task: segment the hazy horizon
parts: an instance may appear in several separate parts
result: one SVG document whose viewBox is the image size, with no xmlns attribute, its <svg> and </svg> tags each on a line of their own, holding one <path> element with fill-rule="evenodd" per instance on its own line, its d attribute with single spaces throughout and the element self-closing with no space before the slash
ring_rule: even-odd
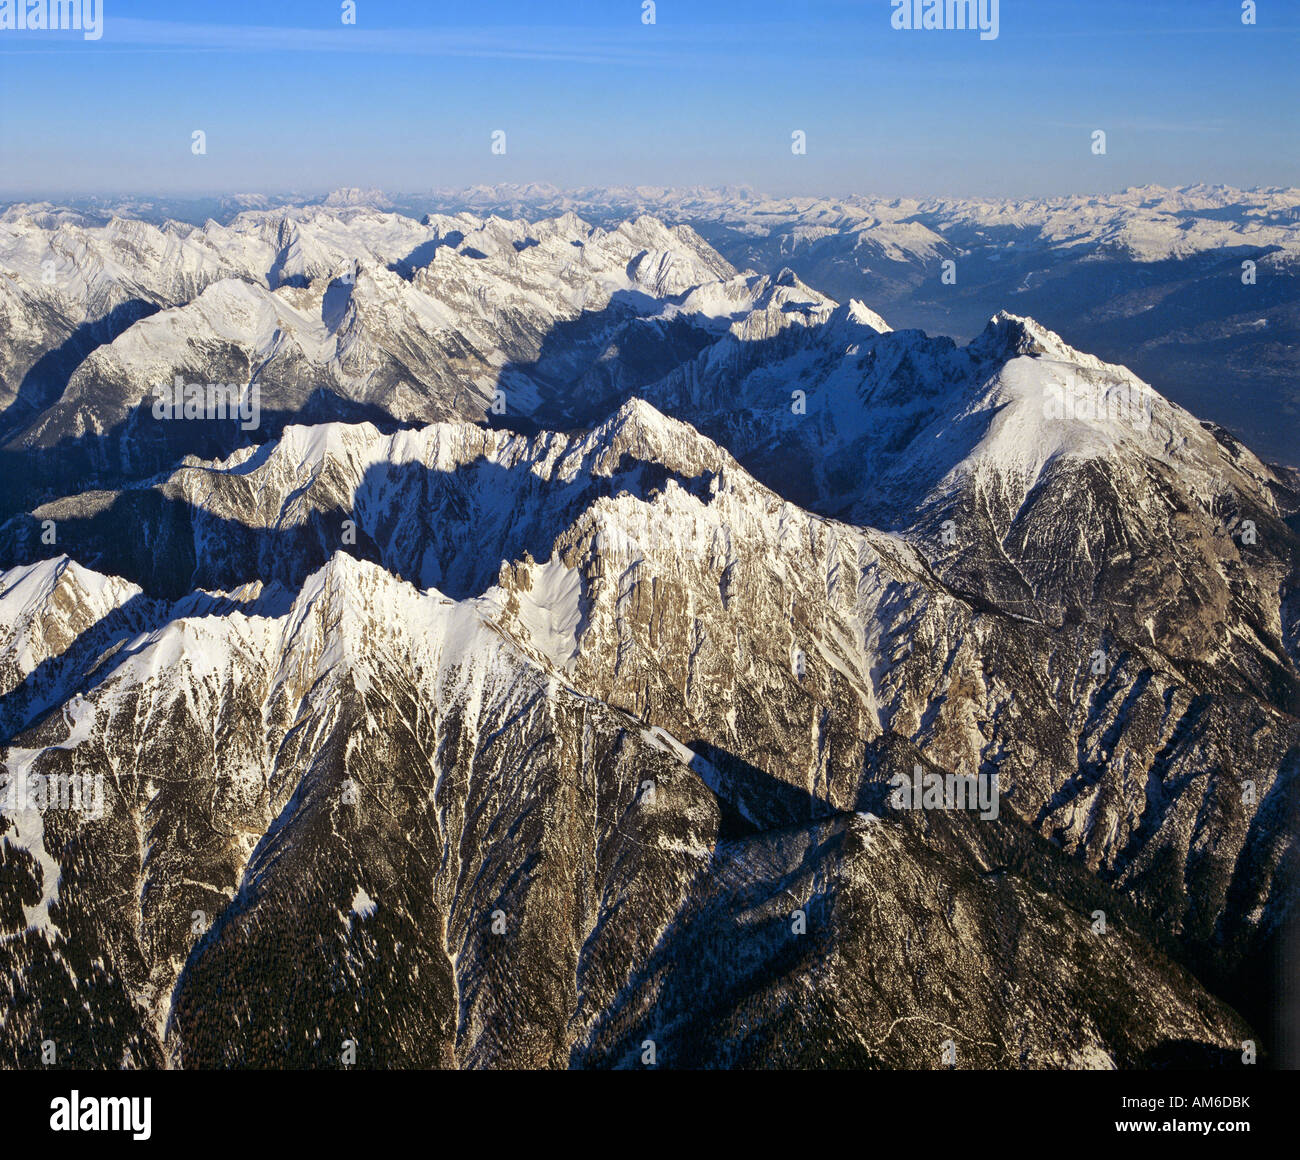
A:
<svg viewBox="0 0 1300 1160">
<path fill-rule="evenodd" d="M 669 195 L 741 193 L 755 199 L 820 201 L 853 198 L 876 201 L 977 201 L 1046 203 L 1084 197 L 1106 199 L 1146 190 L 1162 190 L 1173 194 L 1199 189 L 1255 194 L 1296 192 L 1300 185 L 1272 185 L 1238 186 L 1226 183 L 1190 182 L 1175 186 L 1152 182 L 1110 189 L 1082 188 L 1050 194 L 974 194 L 958 190 L 923 194 L 913 192 L 830 189 L 789 192 L 742 183 L 696 184 L 665 184 L 618 182 L 564 185 L 540 182 L 499 182 L 425 188 L 387 188 L 357 184 L 295 189 L 259 188 L 218 188 L 184 191 L 144 188 L 93 191 L 0 188 L 0 202 L 7 205 L 45 203 L 70 206 L 87 202 L 115 203 L 132 200 L 159 200 L 189 202 L 261 198 L 276 203 L 318 204 L 335 194 L 356 192 L 365 197 L 376 195 L 395 204 L 394 212 L 401 212 L 402 204 L 419 199 L 451 199 L 476 191 L 522 191 L 549 192 L 559 197 L 636 191 Z"/>
</svg>

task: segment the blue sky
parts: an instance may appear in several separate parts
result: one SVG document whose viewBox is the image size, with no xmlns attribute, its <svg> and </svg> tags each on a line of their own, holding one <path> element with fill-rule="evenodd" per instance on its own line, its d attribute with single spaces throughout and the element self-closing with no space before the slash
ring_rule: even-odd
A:
<svg viewBox="0 0 1300 1160">
<path fill-rule="evenodd" d="M 658 0 L 655 25 L 642 24 L 642 0 L 480 0 L 476 3 L 357 0 L 357 25 L 344 27 L 339 0 L 104 1 L 104 36 L 88 42 L 75 32 L 0 31 L 0 193 L 10 196 L 67 193 L 315 192 L 346 185 L 406 192 L 502 181 L 543 181 L 560 185 L 745 183 L 773 193 L 1030 196 L 1111 190 L 1138 184 L 1300 185 L 1300 2 L 1259 0 L 1257 26 L 1243 26 L 1239 0 L 1000 0 L 998 39 L 983 42 L 974 31 L 895 31 L 889 0 Z M 1107 131 L 1107 156 L 1091 153 L 1092 130 Z M 491 133 L 506 130 L 507 155 L 492 155 Z M 806 155 L 790 153 L 794 129 L 807 133 Z M 190 152 L 195 128 L 207 134 L 207 155 Z"/>
</svg>

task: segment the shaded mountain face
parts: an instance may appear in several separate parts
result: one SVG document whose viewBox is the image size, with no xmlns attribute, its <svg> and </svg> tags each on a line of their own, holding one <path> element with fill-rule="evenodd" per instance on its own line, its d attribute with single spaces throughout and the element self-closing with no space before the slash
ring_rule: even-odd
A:
<svg viewBox="0 0 1300 1160">
<path fill-rule="evenodd" d="M 791 275 L 738 274 L 694 234 L 647 219 L 604 231 L 576 220 L 409 219 L 347 208 L 243 213 L 230 225 L 143 231 L 133 250 L 108 226 L 6 217 L 10 281 L 29 296 L 44 234 L 77 231 L 119 285 L 138 253 L 179 246 L 172 273 L 131 290 L 156 308 L 93 348 L 10 439 L 0 551 L 0 735 L 9 797 L 0 816 L 0 978 L 9 995 L 0 1058 L 34 1066 L 47 1039 L 70 1066 L 585 1066 L 1128 1067 L 1239 1064 L 1247 1040 L 1270 1058 L 1269 987 L 1293 901 L 1297 759 L 1297 479 L 1167 401 L 1126 370 L 1075 350 L 1032 320 L 1001 314 L 968 346 L 891 328 L 861 302 L 840 306 Z M 265 382 L 266 427 L 171 419 L 151 443 L 140 413 L 152 381 Z M 925 780 L 988 790 L 981 807 L 899 792 Z M 62 290 L 65 317 L 114 307 L 111 291 Z"/>
</svg>

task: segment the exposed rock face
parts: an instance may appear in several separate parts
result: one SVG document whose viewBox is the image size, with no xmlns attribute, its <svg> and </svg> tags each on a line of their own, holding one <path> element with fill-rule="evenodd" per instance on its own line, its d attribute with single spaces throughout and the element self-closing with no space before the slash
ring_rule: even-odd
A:
<svg viewBox="0 0 1300 1160">
<path fill-rule="evenodd" d="M 332 365 L 343 396 L 385 407 L 380 422 L 280 423 L 274 439 L 138 476 L 129 456 L 9 516 L 0 538 L 0 726 L 7 783 L 23 793 L 0 814 L 0 1059 L 32 1066 L 49 1038 L 72 1066 L 340 1066 L 509 1066 L 1135 1067 L 1236 1061 L 1263 1012 L 1249 1003 L 1294 898 L 1297 677 L 1295 479 L 1030 320 L 1001 315 L 968 347 L 891 329 L 861 303 L 840 307 L 790 276 L 738 276 L 694 236 L 647 219 L 604 233 L 576 220 L 428 222 L 419 237 L 395 216 L 351 208 L 301 221 L 258 213 L 187 235 L 268 274 L 214 280 L 90 353 L 13 452 L 54 463 L 90 396 L 138 405 L 145 351 L 196 368 L 235 348 L 309 387 Z M 904 808 L 893 789 L 915 773 L 997 779 L 996 812 Z M 362 250 L 396 265 L 348 281 L 328 343 L 291 318 L 342 255 Z M 428 411 L 386 374 L 351 373 L 338 331 L 355 325 L 369 367 L 407 343 Z M 475 423 L 498 388 L 567 430 L 512 431 Z M 93 808 L 52 807 L 47 795 L 69 785 Z M 279 379 L 286 418 L 304 405 Z M 366 322 L 366 295 L 392 290 Z"/>
<path fill-rule="evenodd" d="M 1247 1033 L 1239 1018 L 1148 944 L 1141 920 L 1019 820 L 991 828 L 966 815 L 921 818 L 849 811 L 728 756 L 699 757 L 663 730 L 584 693 L 503 633 L 521 591 L 455 604 L 339 553 L 278 617 L 249 610 L 176 619 L 144 640 L 93 690 L 21 737 L 6 758 L 26 776 L 105 776 L 103 817 L 22 811 L 9 820 L 7 877 L 21 904 L 3 932 L 13 994 L 5 1038 L 15 1063 L 31 1062 L 29 1043 L 53 1037 L 82 1065 L 331 1065 L 349 1037 L 371 1065 L 604 1065 L 634 1062 L 648 1038 L 675 1064 L 939 1066 L 942 1041 L 955 1038 L 963 1066 L 1137 1065 L 1172 1039 L 1228 1047 Z M 1089 927 L 1096 907 L 1111 906 L 1112 932 L 1100 940 Z M 878 753 L 870 770 L 879 778 L 902 759 Z M 75 998 L 66 1017 L 49 1022 L 60 997 Z"/>
</svg>

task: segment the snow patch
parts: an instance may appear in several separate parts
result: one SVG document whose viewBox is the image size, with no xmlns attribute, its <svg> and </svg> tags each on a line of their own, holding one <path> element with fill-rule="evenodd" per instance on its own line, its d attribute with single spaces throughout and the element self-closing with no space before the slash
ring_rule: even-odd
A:
<svg viewBox="0 0 1300 1160">
<path fill-rule="evenodd" d="M 531 571 L 532 588 L 519 591 L 519 622 L 531 643 L 559 668 L 567 669 L 578 652 L 577 633 L 581 619 L 580 607 L 581 579 L 577 570 L 566 567 L 558 557 L 554 557 L 545 565 Z"/>
</svg>

